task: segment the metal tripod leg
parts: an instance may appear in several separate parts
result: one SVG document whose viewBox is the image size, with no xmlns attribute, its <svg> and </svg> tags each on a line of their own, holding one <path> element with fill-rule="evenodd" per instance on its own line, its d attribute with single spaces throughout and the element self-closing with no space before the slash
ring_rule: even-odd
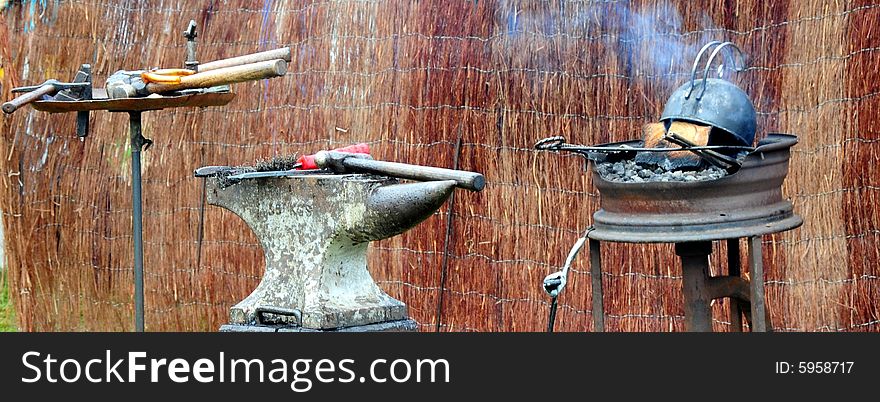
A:
<svg viewBox="0 0 880 402">
<path fill-rule="evenodd" d="M 144 288 L 143 265 L 143 231 L 141 161 L 141 150 L 151 145 L 152 141 L 143 137 L 141 122 L 141 112 L 129 112 L 130 122 L 130 134 L 132 161 L 131 167 L 132 171 L 132 213 L 134 256 L 134 282 L 135 292 L 134 296 L 135 308 L 135 332 L 144 332 Z"/>
<path fill-rule="evenodd" d="M 589 239 L 591 266 L 592 301 L 593 328 L 594 332 L 605 332 L 604 313 L 604 299 L 602 284 L 602 270 L 600 242 L 597 240 Z"/>
<path fill-rule="evenodd" d="M 748 249 L 750 276 L 752 328 L 752 332 L 767 332 L 769 328 L 767 324 L 767 316 L 765 303 L 764 278 L 762 252 L 762 236 L 753 236 L 748 239 Z"/>
<path fill-rule="evenodd" d="M 708 257 L 712 250 L 711 242 L 702 241 L 700 242 L 675 243 L 675 252 L 680 257 L 682 265 L 682 288 L 684 301 L 685 319 L 685 327 L 688 332 L 712 332 L 712 317 L 710 303 L 712 299 L 709 289 L 709 268 Z"/>
<path fill-rule="evenodd" d="M 728 249 L 728 275 L 732 277 L 740 277 L 741 273 L 739 238 L 727 240 Z M 742 332 L 742 307 L 741 302 L 737 299 L 733 297 L 728 299 L 729 305 L 729 320 L 731 324 L 731 332 Z"/>
</svg>

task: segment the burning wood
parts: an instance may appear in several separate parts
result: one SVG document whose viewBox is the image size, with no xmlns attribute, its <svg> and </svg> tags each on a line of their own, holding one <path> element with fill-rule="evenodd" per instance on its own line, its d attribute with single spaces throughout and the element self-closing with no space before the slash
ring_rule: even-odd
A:
<svg viewBox="0 0 880 402">
<path fill-rule="evenodd" d="M 673 121 L 667 131 L 663 123 L 649 123 L 643 127 L 643 139 L 645 148 L 664 148 L 678 146 L 666 140 L 667 134 L 675 134 L 698 146 L 703 146 L 708 144 L 711 127 L 698 125 L 681 121 Z M 683 169 L 688 170 L 699 169 L 703 164 L 702 158 L 691 151 L 684 150 L 668 152 L 640 152 L 636 157 L 635 162 L 644 165 L 660 167 L 668 171 Z"/>
</svg>

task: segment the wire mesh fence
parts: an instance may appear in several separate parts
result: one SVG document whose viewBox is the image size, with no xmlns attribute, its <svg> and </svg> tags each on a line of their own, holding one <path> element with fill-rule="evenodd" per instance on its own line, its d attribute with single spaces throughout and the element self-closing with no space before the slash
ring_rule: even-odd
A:
<svg viewBox="0 0 880 402">
<path fill-rule="evenodd" d="M 880 256 L 877 201 L 880 127 L 880 5 L 869 1 L 684 2 L 630 1 L 394 1 L 390 0 L 316 1 L 23 1 L 6 4 L 0 34 L 3 97 L 9 100 L 11 88 L 52 78 L 70 79 L 82 63 L 91 63 L 98 86 L 115 70 L 182 66 L 185 47 L 181 32 L 191 18 L 199 24 L 198 56 L 202 62 L 289 45 L 294 55 L 284 78 L 235 85 L 236 99 L 226 107 L 153 111 L 144 115 L 144 135 L 155 143 L 144 155 L 144 205 L 147 330 L 215 330 L 226 321 L 228 309 L 257 286 L 263 269 L 262 250 L 247 226 L 233 214 L 204 204 L 204 184 L 191 173 L 202 165 L 241 165 L 268 158 L 357 142 L 371 143 L 375 158 L 483 172 L 488 184 L 482 193 L 460 192 L 430 219 L 405 234 L 372 245 L 369 261 L 372 274 L 389 294 L 405 302 L 424 331 L 532 331 L 545 329 L 549 300 L 540 287 L 544 276 L 560 268 L 572 243 L 591 223 L 599 197 L 579 158 L 535 152 L 531 144 L 550 135 L 565 135 L 570 142 L 589 144 L 640 138 L 640 126 L 657 119 L 670 92 L 687 80 L 696 51 L 709 40 L 731 40 L 746 52 L 749 68 L 728 76 L 750 94 L 758 112 L 758 137 L 774 131 L 798 134 L 784 191 L 806 223 L 798 230 L 764 237 L 767 296 L 774 329 L 785 331 L 877 331 L 880 326 Z M 2 120 L 2 198 L 9 282 L 22 330 L 129 330 L 133 327 L 130 173 L 126 114 L 92 113 L 92 133 L 84 142 L 76 139 L 72 115 L 51 115 L 26 109 Z M 613 331 L 682 331 L 681 269 L 670 244 L 610 244 L 604 247 L 606 328 Z M 557 330 L 591 331 L 590 277 L 586 257 L 576 263 L 560 305 Z M 713 274 L 726 273 L 726 245 L 717 244 L 711 258 Z M 725 300 L 714 304 L 715 329 L 726 329 Z"/>
</svg>

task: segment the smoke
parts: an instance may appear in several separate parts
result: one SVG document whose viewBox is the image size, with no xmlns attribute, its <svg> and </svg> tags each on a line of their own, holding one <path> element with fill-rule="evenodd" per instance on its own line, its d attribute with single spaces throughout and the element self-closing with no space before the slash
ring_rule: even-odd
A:
<svg viewBox="0 0 880 402">
<path fill-rule="evenodd" d="M 713 40 L 724 40 L 725 31 L 717 28 L 713 20 L 702 11 L 697 24 L 687 23 L 678 5 L 667 1 L 659 1 L 637 8 L 627 1 L 566 2 L 530 2 L 514 0 L 501 0 L 499 24 L 505 32 L 510 52 L 522 52 L 526 41 L 546 42 L 546 47 L 539 43 L 534 45 L 536 49 L 551 48 L 558 39 L 581 41 L 586 45 L 598 43 L 605 47 L 606 53 L 615 55 L 619 66 L 619 73 L 631 79 L 646 79 L 657 80 L 664 84 L 680 84 L 690 76 L 694 60 L 703 45 Z M 564 69 L 550 52 L 535 53 L 530 62 L 534 68 Z M 721 65 L 720 59 L 725 58 L 723 71 L 713 67 L 714 74 L 723 73 L 732 67 L 728 51 L 713 64 Z M 698 69 L 700 75 L 708 57 L 706 53 Z M 596 60 L 596 65 L 607 64 L 608 60 Z"/>
</svg>

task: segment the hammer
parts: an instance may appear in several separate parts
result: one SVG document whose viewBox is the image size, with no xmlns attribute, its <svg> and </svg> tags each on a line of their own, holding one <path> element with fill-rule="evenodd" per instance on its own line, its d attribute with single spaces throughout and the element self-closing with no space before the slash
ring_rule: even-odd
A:
<svg viewBox="0 0 880 402">
<path fill-rule="evenodd" d="M 481 191 L 485 185 L 485 180 L 482 174 L 474 172 L 392 162 L 373 160 L 369 155 L 353 153 L 330 151 L 320 151 L 314 155 L 314 161 L 317 167 L 329 169 L 337 173 L 369 173 L 420 181 L 455 181 L 457 187 L 471 191 Z"/>
<path fill-rule="evenodd" d="M 10 92 L 17 93 L 27 93 L 3 104 L 2 107 L 3 112 L 10 114 L 17 110 L 18 108 L 34 101 L 42 99 L 43 96 L 52 96 L 62 90 L 73 89 L 81 90 L 89 87 L 92 83 L 86 82 L 71 83 L 61 82 L 54 79 L 50 79 L 39 85 L 15 88 Z"/>
<path fill-rule="evenodd" d="M 189 89 L 206 88 L 216 86 L 283 76 L 287 70 L 287 63 L 282 59 L 271 60 L 227 67 L 185 75 L 169 77 L 158 82 L 149 78 L 156 75 L 149 72 L 140 70 L 132 71 L 119 70 L 109 77 L 106 84 L 108 94 L 110 98 L 127 98 Z"/>
</svg>

